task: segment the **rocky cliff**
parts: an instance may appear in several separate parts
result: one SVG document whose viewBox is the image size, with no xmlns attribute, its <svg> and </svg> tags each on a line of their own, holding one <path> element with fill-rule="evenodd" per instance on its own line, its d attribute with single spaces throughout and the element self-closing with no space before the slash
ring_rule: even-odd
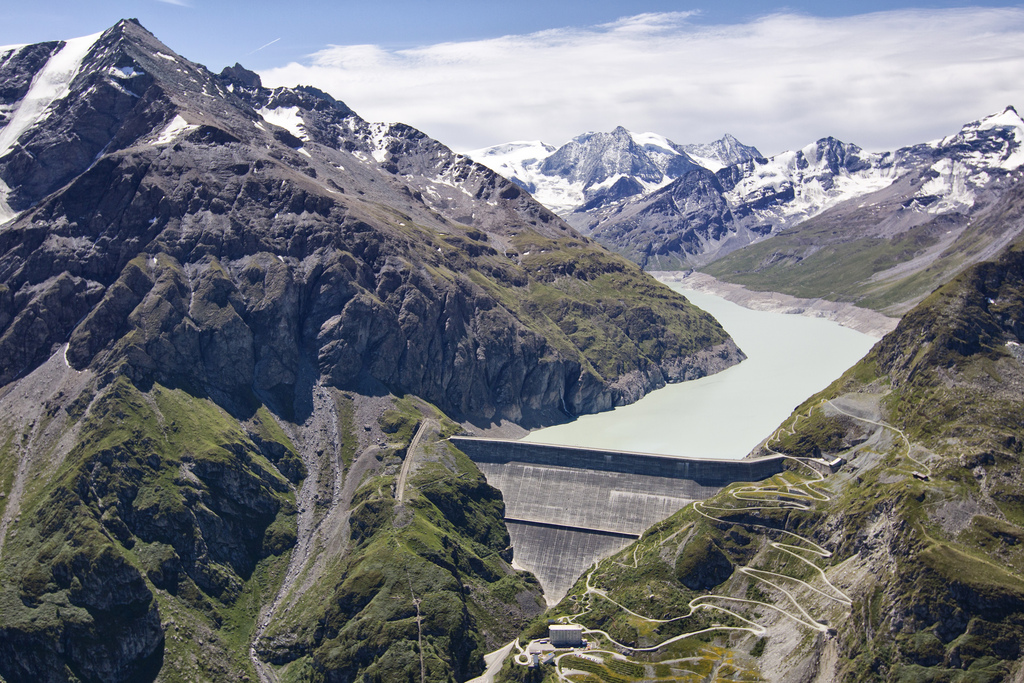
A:
<svg viewBox="0 0 1024 683">
<path fill-rule="evenodd" d="M 8 206 L 21 213 L 0 232 L 0 272 L 3 278 L 0 381 L 7 382 L 37 366 L 67 339 L 69 360 L 76 368 L 120 366 L 122 374 L 202 390 L 222 401 L 267 400 L 290 412 L 301 375 L 347 388 L 366 375 L 388 386 L 419 394 L 462 418 L 519 420 L 529 411 L 591 412 L 635 399 L 645 391 L 675 379 L 672 360 L 728 341 L 713 321 L 645 280 L 635 270 L 586 241 L 515 186 L 408 127 L 367 124 L 333 98 L 311 89 L 272 91 L 261 88 L 254 74 L 230 68 L 219 78 L 173 54 L 135 24 L 126 22 L 99 37 L 82 57 L 69 95 L 50 104 L 47 116 L 29 127 L 0 166 Z M 643 329 L 659 341 L 645 344 L 626 318 L 648 308 L 663 334 Z M 590 357 L 573 335 L 585 316 L 589 343 L 605 347 L 610 358 Z M 627 293 L 621 303 L 603 306 L 602 289 Z M 628 392 L 612 387 L 625 374 L 636 378 Z M 18 62 L 33 49 L 20 48 L 5 63 Z M 653 301 L 632 300 L 638 287 Z M 38 162 L 48 154 L 63 161 L 50 165 Z"/>
</svg>

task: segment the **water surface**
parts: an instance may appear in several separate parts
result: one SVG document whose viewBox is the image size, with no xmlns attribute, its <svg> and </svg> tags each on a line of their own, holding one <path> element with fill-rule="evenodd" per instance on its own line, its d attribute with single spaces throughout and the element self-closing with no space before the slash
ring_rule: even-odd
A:
<svg viewBox="0 0 1024 683">
<path fill-rule="evenodd" d="M 737 459 L 745 456 L 785 420 L 800 403 L 829 384 L 868 352 L 877 339 L 824 319 L 747 309 L 708 293 L 685 290 L 677 284 L 671 286 L 718 319 L 748 357 L 744 362 L 710 377 L 668 386 L 653 392 L 637 403 L 607 412 L 580 417 L 573 422 L 532 432 L 523 441 L 623 450 L 681 456 Z"/>
</svg>

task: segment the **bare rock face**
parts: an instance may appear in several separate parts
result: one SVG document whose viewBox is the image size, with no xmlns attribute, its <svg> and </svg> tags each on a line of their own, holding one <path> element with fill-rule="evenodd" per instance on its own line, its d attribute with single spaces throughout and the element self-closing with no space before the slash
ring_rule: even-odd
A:
<svg viewBox="0 0 1024 683">
<path fill-rule="evenodd" d="M 681 254 L 699 256 L 714 249 L 713 245 L 722 243 L 735 236 L 736 230 L 734 215 L 723 195 L 723 187 L 716 175 L 705 169 L 701 168 L 689 172 L 663 189 L 616 210 L 613 218 L 601 218 L 590 223 L 593 236 L 604 243 L 611 245 L 644 267 L 678 261 Z"/>
</svg>

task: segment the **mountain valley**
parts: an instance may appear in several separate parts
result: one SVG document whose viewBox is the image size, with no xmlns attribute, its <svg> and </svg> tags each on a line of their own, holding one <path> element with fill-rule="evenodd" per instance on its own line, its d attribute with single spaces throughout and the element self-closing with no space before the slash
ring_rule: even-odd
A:
<svg viewBox="0 0 1024 683">
<path fill-rule="evenodd" d="M 133 19 L 90 37 L 0 48 L 0 681 L 462 682 L 484 674 L 486 654 L 509 646 L 496 681 L 1024 681 L 1024 242 L 1021 212 L 1024 123 L 1011 107 L 940 141 L 875 154 L 831 138 L 768 159 L 730 136 L 706 145 L 679 145 L 655 134 L 587 133 L 561 147 L 517 142 L 462 155 L 408 125 L 369 123 L 331 95 L 310 87 L 271 88 L 238 63 L 216 75 L 163 44 Z M 630 404 L 665 385 L 711 375 L 743 361 L 744 353 L 716 320 L 643 271 L 693 269 L 745 287 L 864 306 L 879 331 L 893 330 L 830 387 L 805 401 L 747 457 L 786 455 L 786 471 L 763 481 L 733 484 L 653 525 L 625 549 L 598 562 L 549 610 L 537 578 L 517 568 L 502 495 L 449 436 L 517 433 Z M 537 667 L 529 654 L 554 624 L 579 625 L 591 649 L 555 651 Z"/>
</svg>

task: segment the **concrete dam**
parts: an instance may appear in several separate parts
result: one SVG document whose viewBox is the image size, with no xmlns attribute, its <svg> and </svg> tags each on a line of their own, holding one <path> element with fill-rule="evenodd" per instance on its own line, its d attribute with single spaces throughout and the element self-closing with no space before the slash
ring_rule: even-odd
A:
<svg viewBox="0 0 1024 683">
<path fill-rule="evenodd" d="M 505 518 L 512 540 L 515 567 L 533 572 L 542 584 L 548 604 L 555 604 L 593 563 L 628 546 L 648 528 L 696 500 L 707 499 L 731 483 L 763 480 L 782 471 L 784 457 L 778 456 L 753 460 L 721 460 L 686 458 L 608 450 L 600 450 L 470 437 L 452 437 L 451 442 L 469 456 L 484 474 L 489 484 L 501 491 L 506 505 Z"/>
</svg>

